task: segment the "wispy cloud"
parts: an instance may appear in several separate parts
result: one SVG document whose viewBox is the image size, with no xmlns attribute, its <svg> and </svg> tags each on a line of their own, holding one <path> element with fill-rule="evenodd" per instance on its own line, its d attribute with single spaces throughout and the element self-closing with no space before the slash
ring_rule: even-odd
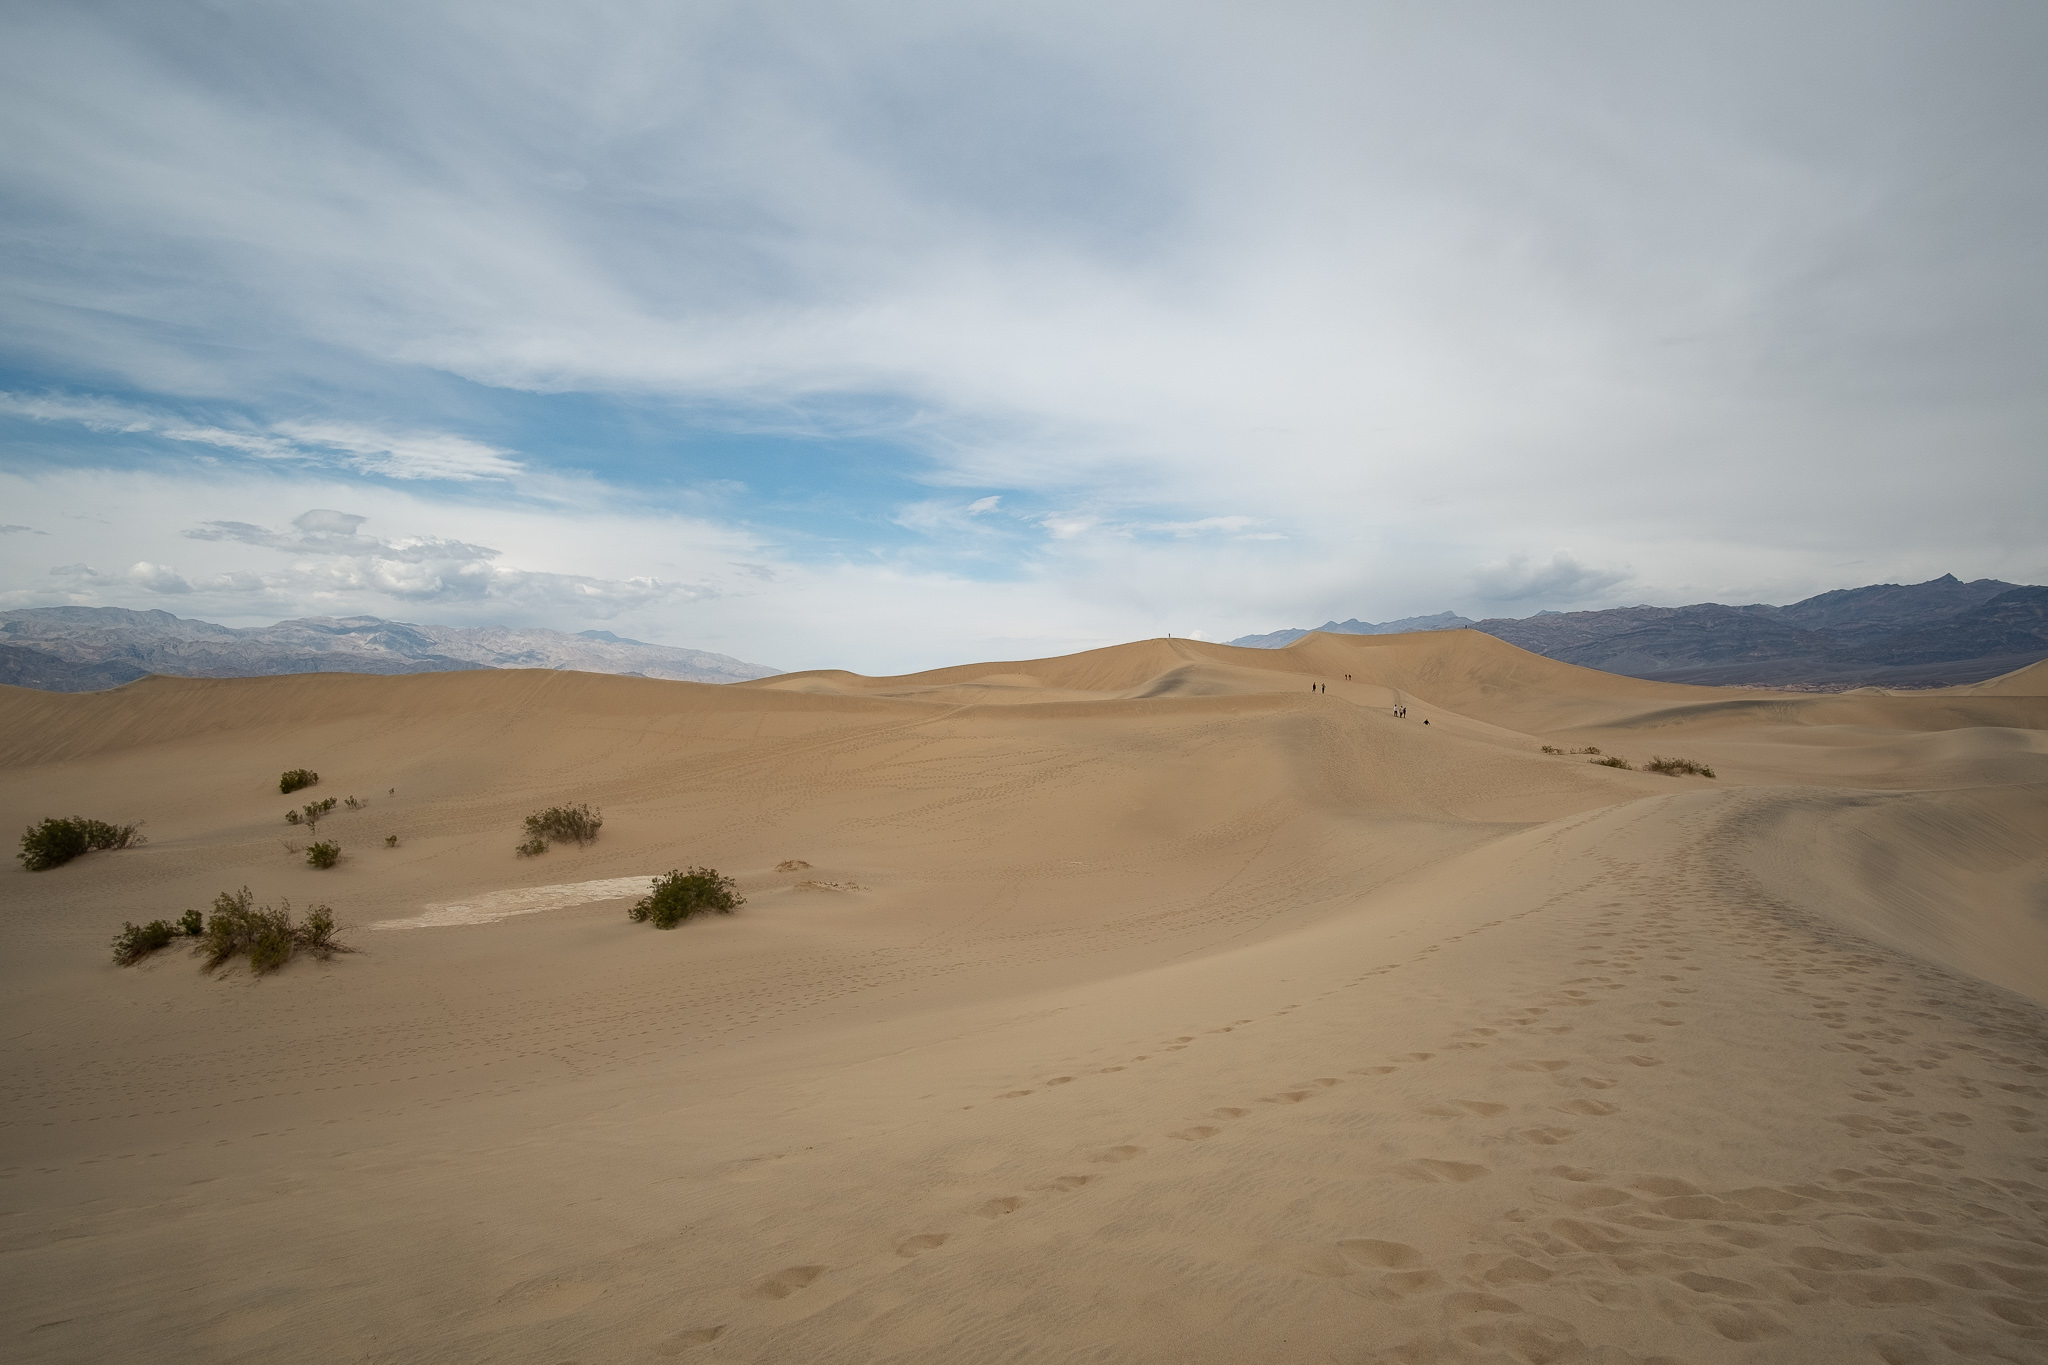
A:
<svg viewBox="0 0 2048 1365">
<path fill-rule="evenodd" d="M 1504 562 L 1483 566 L 1473 574 L 1474 590 L 1479 599 L 1492 602 L 1525 602 L 1538 599 L 1559 604 L 1580 603 L 1629 584 L 1633 576 L 1627 569 L 1597 567 L 1581 563 L 1569 550 L 1558 550 L 1547 561 L 1535 562 L 1526 554 L 1513 554 Z"/>
<path fill-rule="evenodd" d="M 0 392 L 0 413 L 45 422 L 71 422 L 98 432 L 153 436 L 169 441 L 206 446 L 257 459 L 320 468 L 337 468 L 394 479 L 464 481 L 512 479 L 526 468 L 507 451 L 445 432 L 397 434 L 366 426 L 334 422 L 280 421 L 261 428 L 238 428 L 191 422 L 131 404 L 87 397 Z"/>
</svg>

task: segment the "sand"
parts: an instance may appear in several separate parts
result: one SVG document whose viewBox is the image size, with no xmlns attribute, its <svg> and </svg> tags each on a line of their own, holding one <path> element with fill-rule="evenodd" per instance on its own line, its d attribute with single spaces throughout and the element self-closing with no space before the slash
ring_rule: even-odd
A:
<svg viewBox="0 0 2048 1365">
<path fill-rule="evenodd" d="M 1659 685 L 1578 669 L 1466 631 L 1387 637 L 1312 636 L 1278 652 L 1171 641 L 877 679 L 827 671 L 724 687 L 544 671 L 143 681 L 103 694 L 0 690 L 0 817 L 144 820 L 150 843 L 35 874 L 5 869 L 2 1341 L 15 1361 L 308 1361 L 1903 1362 L 2048 1358 L 2048 670 L 1940 692 L 1816 695 Z M 182 948 L 118 969 L 105 946 L 122 921 L 169 916 L 246 883 L 260 900 L 332 904 L 358 954 L 208 977 Z M 747 906 L 664 933 L 625 917 L 636 884 L 699 863 L 738 877 Z M 323 774 L 314 794 L 368 802 L 321 823 L 345 856 L 326 873 L 289 854 L 276 774 L 303 765 Z M 572 800 L 603 808 L 599 841 L 515 858 L 525 813 Z M 1601 768 L 1544 746 L 1707 761 L 1716 779 Z"/>
</svg>

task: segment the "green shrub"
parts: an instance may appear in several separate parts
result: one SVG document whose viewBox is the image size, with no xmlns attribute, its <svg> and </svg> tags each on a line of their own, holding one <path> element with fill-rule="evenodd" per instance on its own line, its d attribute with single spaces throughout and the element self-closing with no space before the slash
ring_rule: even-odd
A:
<svg viewBox="0 0 2048 1365">
<path fill-rule="evenodd" d="M 294 825 L 304 824 L 308 830 L 316 829 L 319 820 L 334 808 L 337 803 L 335 799 L 330 797 L 320 801 L 308 803 L 298 810 L 288 811 L 285 817 L 286 823 Z"/>
<path fill-rule="evenodd" d="M 1684 774 L 1715 778 L 1716 774 L 1711 767 L 1686 758 L 1653 757 L 1651 761 L 1645 765 L 1645 770 L 1674 776 Z"/>
<path fill-rule="evenodd" d="M 178 937 L 198 937 L 201 932 L 201 916 L 197 910 L 187 910 L 176 924 L 158 919 L 141 926 L 124 922 L 123 930 L 112 941 L 113 959 L 117 965 L 132 965 L 146 956 L 167 946 Z"/>
<path fill-rule="evenodd" d="M 693 914 L 703 912 L 730 913 L 746 903 L 737 893 L 737 882 L 708 868 L 697 867 L 685 872 L 676 870 L 653 880 L 651 894 L 629 908 L 629 919 L 635 922 L 651 922 L 659 929 L 671 929 Z"/>
<path fill-rule="evenodd" d="M 293 924 L 289 901 L 282 901 L 279 908 L 255 907 L 248 887 L 237 893 L 221 893 L 216 899 L 213 914 L 206 919 L 201 948 L 207 959 L 204 970 L 211 971 L 238 955 L 247 955 L 252 973 L 259 976 L 284 965 L 301 948 L 324 960 L 336 954 L 355 951 L 335 938 L 336 928 L 331 909 L 323 904 L 311 908 L 304 924 Z"/>
<path fill-rule="evenodd" d="M 603 823 L 601 814 L 586 803 L 573 806 L 557 806 L 533 813 L 525 818 L 524 825 L 528 838 L 515 851 L 521 856 L 533 856 L 546 851 L 551 842 L 573 842 L 580 846 L 596 839 Z"/>
<path fill-rule="evenodd" d="M 46 818 L 37 825 L 27 827 L 21 841 L 21 851 L 17 856 L 27 870 L 33 872 L 57 867 L 91 851 L 124 848 L 144 842 L 135 825 L 118 826 L 86 818 Z"/>
<path fill-rule="evenodd" d="M 1633 770 L 1631 764 L 1619 756 L 1609 756 L 1589 760 L 1594 765 L 1623 770 Z"/>
<path fill-rule="evenodd" d="M 358 811 L 367 808 L 368 802 L 360 801 L 351 794 L 343 802 L 345 808 L 351 811 Z"/>
<path fill-rule="evenodd" d="M 280 778 L 279 789 L 281 794 L 290 794 L 298 790 L 317 784 L 320 779 L 318 774 L 303 768 L 285 771 Z"/>
<path fill-rule="evenodd" d="M 341 856 L 341 846 L 336 841 L 323 841 L 311 844 L 307 850 L 307 861 L 310 867 L 325 870 L 335 866 Z"/>
<path fill-rule="evenodd" d="M 385 837 L 384 843 L 387 848 L 397 848 L 399 845 L 399 836 L 395 834 L 390 834 Z"/>
</svg>

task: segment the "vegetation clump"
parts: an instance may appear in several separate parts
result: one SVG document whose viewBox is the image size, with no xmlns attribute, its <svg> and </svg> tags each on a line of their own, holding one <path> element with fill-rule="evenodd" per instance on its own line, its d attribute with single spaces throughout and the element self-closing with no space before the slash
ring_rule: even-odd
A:
<svg viewBox="0 0 2048 1365">
<path fill-rule="evenodd" d="M 386 848 L 397 848 L 399 845 L 399 836 L 396 834 L 390 834 L 385 837 L 384 843 Z"/>
<path fill-rule="evenodd" d="M 117 826 L 99 820 L 75 818 L 47 818 L 25 830 L 18 858 L 27 870 L 33 872 L 54 868 L 92 851 L 125 848 L 145 842 L 136 825 Z"/>
<path fill-rule="evenodd" d="M 317 784 L 320 779 L 318 774 L 307 769 L 301 768 L 285 771 L 281 776 L 279 786 L 280 793 L 287 795 L 304 788 Z"/>
<path fill-rule="evenodd" d="M 216 899 L 213 913 L 206 919 L 200 947 L 207 959 L 203 968 L 210 972 L 238 955 L 246 955 L 253 975 L 261 975 L 282 966 L 301 950 L 323 959 L 355 950 L 335 939 L 337 929 L 331 909 L 323 904 L 312 907 L 303 923 L 294 923 L 289 901 L 281 901 L 279 908 L 257 907 L 247 886 L 238 893 L 221 893 Z"/>
<path fill-rule="evenodd" d="M 307 849 L 307 863 L 314 868 L 324 870 L 334 867 L 341 857 L 341 847 L 337 841 L 321 841 L 309 845 Z"/>
<path fill-rule="evenodd" d="M 168 946 L 178 937 L 199 937 L 202 932 L 202 913 L 191 908 L 175 923 L 159 919 L 140 926 L 124 922 L 123 930 L 112 940 L 113 960 L 118 965 L 132 965 L 154 952 Z"/>
<path fill-rule="evenodd" d="M 1682 775 L 1694 775 L 1715 778 L 1716 774 L 1710 766 L 1685 758 L 1668 757 L 1655 757 L 1645 765 L 1645 770 L 1673 776 Z"/>
<path fill-rule="evenodd" d="M 596 839 L 603 823 L 601 814 L 586 803 L 572 806 L 551 807 L 527 816 L 524 823 L 528 838 L 517 847 L 516 851 L 519 856 L 533 856 L 546 852 L 552 842 L 573 842 L 580 846 Z"/>
<path fill-rule="evenodd" d="M 696 867 L 686 871 L 676 870 L 653 880 L 651 894 L 637 902 L 628 911 L 632 922 L 651 922 L 659 929 L 672 929 L 693 914 L 707 912 L 730 914 L 745 903 L 744 897 L 737 895 L 737 882 L 708 868 Z"/>
<path fill-rule="evenodd" d="M 330 797 L 320 801 L 308 803 L 300 809 L 286 812 L 285 822 L 294 825 L 304 824 L 308 830 L 317 828 L 318 821 L 338 804 L 335 799 Z"/>
<path fill-rule="evenodd" d="M 351 811 L 366 809 L 369 803 L 365 801 L 360 801 L 355 796 L 349 795 L 343 802 L 345 808 Z"/>
<path fill-rule="evenodd" d="M 1625 759 L 1619 756 L 1606 756 L 1589 760 L 1593 765 L 1625 770 L 1633 770 L 1633 766 Z"/>
</svg>

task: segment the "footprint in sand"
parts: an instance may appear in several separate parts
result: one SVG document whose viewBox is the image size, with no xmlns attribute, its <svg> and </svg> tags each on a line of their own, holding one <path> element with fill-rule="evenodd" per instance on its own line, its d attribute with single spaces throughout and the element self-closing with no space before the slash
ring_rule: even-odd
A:
<svg viewBox="0 0 2048 1365">
<path fill-rule="evenodd" d="M 1005 1093 L 996 1097 L 1000 1099 L 1007 1099 L 1025 1097 L 1036 1092 L 1030 1089 L 1025 1089 Z"/>
<path fill-rule="evenodd" d="M 895 1250 L 897 1255 L 906 1258 L 913 1258 L 942 1245 L 949 1239 L 949 1234 L 941 1233 L 913 1235 L 898 1244 Z"/>
<path fill-rule="evenodd" d="M 1048 1080 L 1044 1084 L 1049 1087 L 1066 1084 L 1071 1082 L 1076 1078 L 1072 1076 L 1059 1076 Z"/>
<path fill-rule="evenodd" d="M 1397 1067 L 1389 1065 L 1385 1065 L 1353 1070 L 1351 1074 L 1366 1076 L 1374 1076 L 1387 1074 L 1397 1071 Z"/>
<path fill-rule="evenodd" d="M 1557 1111 L 1589 1116 L 1607 1116 L 1619 1111 L 1619 1106 L 1587 1098 L 1580 1098 L 1555 1106 Z"/>
<path fill-rule="evenodd" d="M 1513 1136 L 1516 1140 L 1539 1145 L 1554 1145 L 1574 1135 L 1574 1130 L 1552 1127 L 1537 1127 L 1517 1131 Z"/>
<path fill-rule="evenodd" d="M 1122 1163 L 1143 1154 L 1144 1149 L 1136 1146 L 1122 1145 L 1107 1150 L 1089 1159 L 1099 1163 Z"/>
<path fill-rule="evenodd" d="M 975 1211 L 978 1216 L 994 1220 L 1013 1212 L 1025 1202 L 1020 1197 L 1007 1196 L 992 1199 L 979 1206 Z"/>
<path fill-rule="evenodd" d="M 1242 1118 L 1253 1112 L 1247 1108 L 1225 1106 L 1211 1111 L 1213 1117 L 1232 1119 Z"/>
<path fill-rule="evenodd" d="M 1213 1126 L 1199 1125 L 1168 1134 L 1172 1138 L 1190 1141 L 1200 1140 L 1215 1135 L 1222 1130 Z"/>
<path fill-rule="evenodd" d="M 779 1300 L 807 1287 L 813 1283 L 827 1271 L 828 1267 L 821 1265 L 799 1265 L 785 1268 L 757 1284 L 749 1292 L 751 1296 Z"/>
<path fill-rule="evenodd" d="M 656 1354 L 664 1356 L 677 1356 L 690 1349 L 711 1343 L 723 1335 L 728 1328 L 725 1324 L 708 1327 L 691 1329 L 678 1333 L 653 1347 Z"/>
<path fill-rule="evenodd" d="M 1512 1069 L 1536 1072 L 1553 1072 L 1564 1068 L 1570 1064 L 1568 1059 L 1556 1060 L 1533 1060 L 1518 1062 L 1511 1064 Z"/>
<path fill-rule="evenodd" d="M 1336 1244 L 1339 1251 L 1348 1259 L 1364 1267 L 1388 1269 L 1407 1269 L 1420 1266 L 1424 1259 L 1421 1252 L 1408 1244 L 1372 1239 L 1345 1239 Z"/>
<path fill-rule="evenodd" d="M 1435 1159 L 1418 1159 L 1394 1168 L 1410 1179 L 1433 1182 L 1465 1183 L 1482 1177 L 1490 1173 L 1489 1168 L 1475 1164 Z"/>
</svg>

